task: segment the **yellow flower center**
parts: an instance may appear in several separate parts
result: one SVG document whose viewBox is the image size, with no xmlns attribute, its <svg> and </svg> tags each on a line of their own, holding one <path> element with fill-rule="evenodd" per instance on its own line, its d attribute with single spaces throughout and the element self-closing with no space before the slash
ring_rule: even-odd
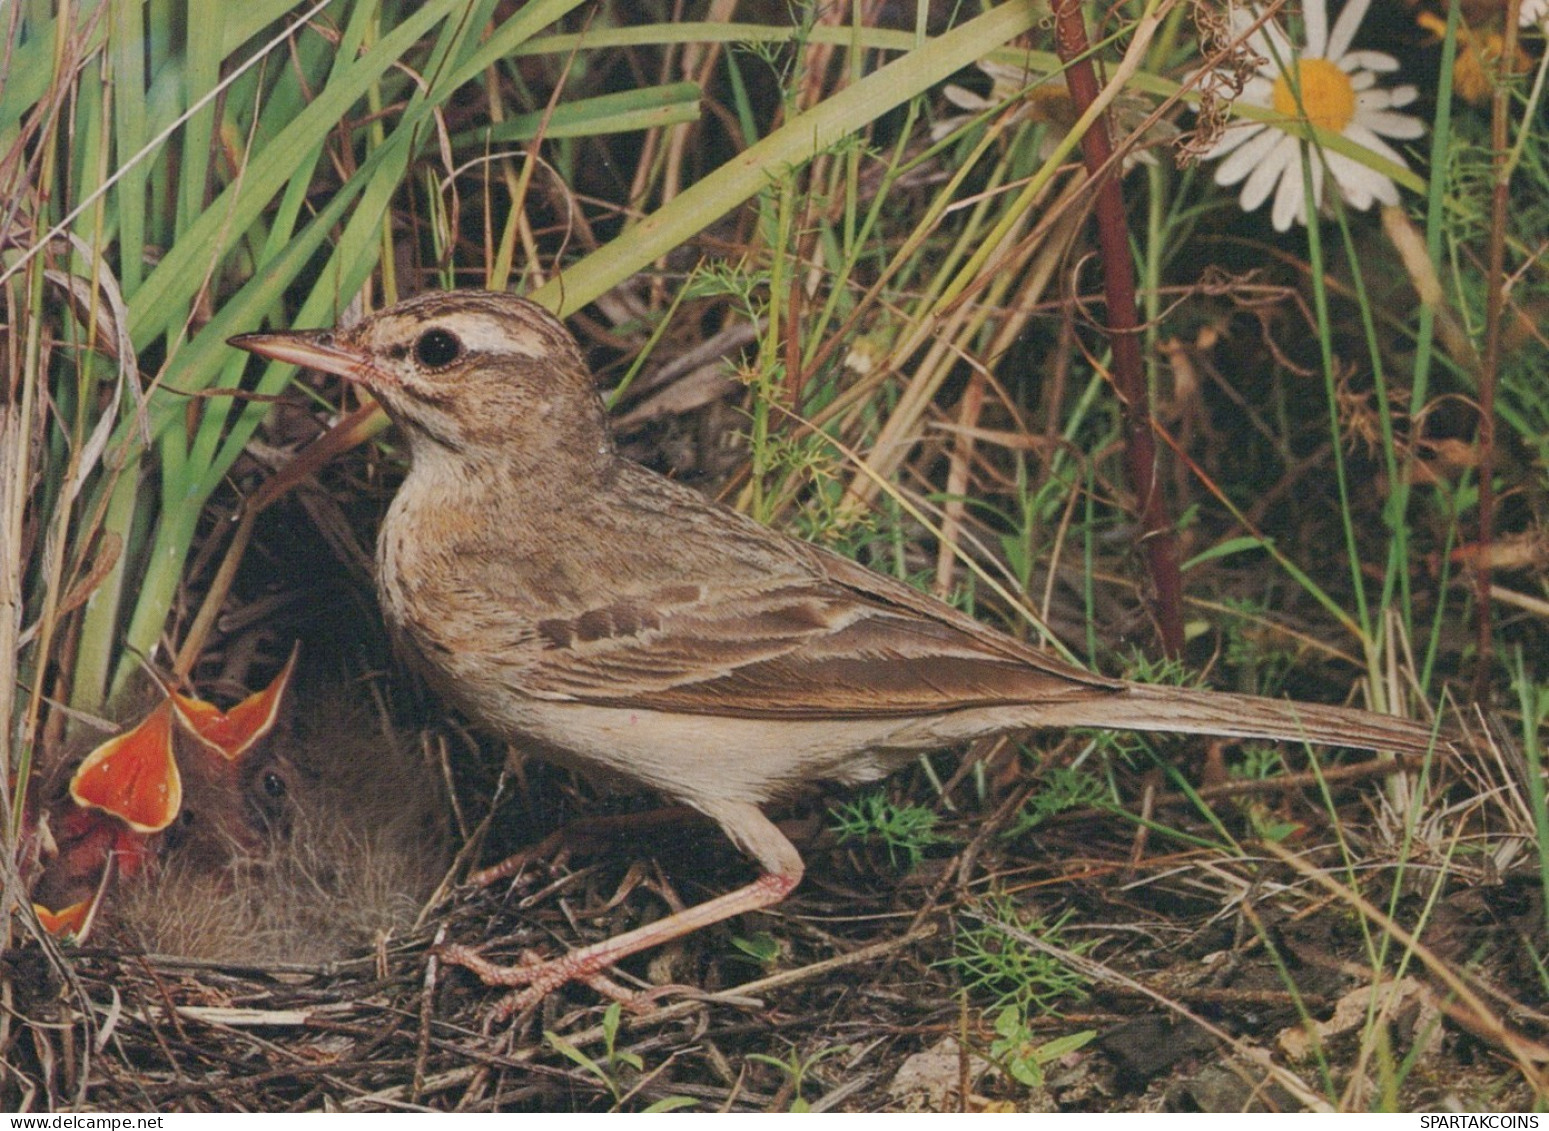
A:
<svg viewBox="0 0 1549 1131">
<path fill-rule="evenodd" d="M 1288 118 L 1301 118 L 1304 107 L 1307 122 L 1340 134 L 1355 115 L 1356 92 L 1348 76 L 1335 64 L 1324 58 L 1297 59 L 1294 64 L 1295 85 L 1300 94 L 1300 103 L 1287 75 L 1282 74 L 1273 84 L 1272 103 L 1275 110 Z"/>
</svg>

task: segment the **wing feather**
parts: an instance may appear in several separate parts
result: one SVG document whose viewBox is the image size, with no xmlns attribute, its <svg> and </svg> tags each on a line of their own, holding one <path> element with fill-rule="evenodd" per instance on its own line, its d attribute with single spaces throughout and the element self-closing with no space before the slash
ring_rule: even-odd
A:
<svg viewBox="0 0 1549 1131">
<path fill-rule="evenodd" d="M 866 588 L 859 591 L 827 575 L 749 591 L 700 591 L 694 600 L 652 600 L 648 594 L 538 625 L 545 646 L 523 674 L 523 683 L 534 693 L 615 706 L 741 717 L 812 718 L 904 717 L 978 707 L 1087 698 L 1116 690 L 1120 684 L 1075 669 L 963 618 L 961 622 L 936 615 L 940 607 L 900 585 L 905 597 L 869 583 L 875 575 L 865 572 Z"/>
</svg>

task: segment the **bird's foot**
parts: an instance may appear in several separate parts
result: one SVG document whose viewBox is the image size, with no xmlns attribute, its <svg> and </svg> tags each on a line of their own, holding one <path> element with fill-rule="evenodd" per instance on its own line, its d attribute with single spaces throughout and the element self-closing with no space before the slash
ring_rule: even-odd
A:
<svg viewBox="0 0 1549 1131">
<path fill-rule="evenodd" d="M 587 953 L 595 948 L 584 948 L 554 959 L 543 960 L 531 951 L 524 951 L 517 965 L 503 966 L 489 960 L 470 947 L 454 944 L 441 947 L 439 953 L 444 961 L 467 969 L 487 985 L 511 988 L 516 991 L 497 1005 L 491 1017 L 492 1023 L 501 1023 L 537 1005 L 549 994 L 572 981 L 584 983 L 604 997 L 617 1002 L 634 1012 L 643 1013 L 663 994 L 684 988 L 676 986 L 663 986 L 644 991 L 629 990 L 605 974 L 609 966 L 608 954 Z"/>
<path fill-rule="evenodd" d="M 579 980 L 635 1010 L 649 1003 L 662 990 L 630 995 L 603 973 L 626 957 L 670 941 L 738 914 L 767 907 L 782 900 L 801 879 L 800 861 L 793 848 L 789 850 L 794 862 L 783 871 L 766 873 L 743 888 L 553 959 L 541 960 L 531 955 L 515 966 L 499 966 L 469 947 L 452 944 L 438 950 L 444 960 L 467 968 L 488 984 L 518 989 L 498 1010 L 498 1019 L 510 1017 L 537 1004 L 550 993 L 569 982 Z"/>
</svg>

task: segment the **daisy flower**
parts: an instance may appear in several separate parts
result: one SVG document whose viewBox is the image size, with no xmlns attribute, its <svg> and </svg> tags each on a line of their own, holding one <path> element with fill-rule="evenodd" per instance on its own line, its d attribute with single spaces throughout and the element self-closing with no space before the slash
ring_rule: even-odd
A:
<svg viewBox="0 0 1549 1131">
<path fill-rule="evenodd" d="M 1420 119 L 1393 111 L 1417 99 L 1415 86 L 1378 87 L 1378 75 L 1398 70 L 1398 61 L 1388 54 L 1350 47 L 1371 0 L 1348 0 L 1330 33 L 1326 0 L 1304 0 L 1305 46 L 1298 49 L 1273 19 L 1259 23 L 1261 13 L 1253 9 L 1233 9 L 1233 29 L 1253 53 L 1265 60 L 1245 85 L 1238 102 L 1271 110 L 1288 121 L 1315 124 L 1406 168 L 1405 159 L 1381 138 L 1409 139 L 1420 136 L 1424 127 Z M 1307 224 L 1302 162 L 1311 160 L 1314 205 L 1321 209 L 1330 179 L 1350 206 L 1365 210 L 1375 201 L 1396 205 L 1399 191 L 1391 179 L 1344 155 L 1317 147 L 1269 122 L 1252 120 L 1230 130 L 1203 156 L 1222 160 L 1213 179 L 1225 187 L 1244 181 L 1239 200 L 1244 211 L 1254 211 L 1273 194 L 1272 221 L 1276 231 L 1287 231 L 1293 220 Z"/>
</svg>

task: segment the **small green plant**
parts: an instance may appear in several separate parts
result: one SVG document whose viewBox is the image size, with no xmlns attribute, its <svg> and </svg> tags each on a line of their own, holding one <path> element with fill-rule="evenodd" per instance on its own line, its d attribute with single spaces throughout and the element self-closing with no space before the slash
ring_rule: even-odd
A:
<svg viewBox="0 0 1549 1131">
<path fill-rule="evenodd" d="M 1258 800 L 1246 799 L 1240 809 L 1258 839 L 1278 843 L 1288 840 L 1304 828 L 1301 822 L 1287 819 L 1271 807 Z M 1284 775 L 1287 771 L 1281 751 L 1273 746 L 1249 745 L 1244 748 L 1239 762 L 1231 766 L 1229 772 L 1233 778 L 1250 781 L 1266 781 Z"/>
<path fill-rule="evenodd" d="M 1272 622 L 1263 604 L 1242 600 L 1228 596 L 1222 599 L 1222 604 L 1230 611 L 1223 621 L 1225 640 L 1225 659 L 1232 671 L 1248 677 L 1247 684 L 1239 684 L 1237 689 L 1270 696 L 1278 694 L 1286 677 L 1295 666 L 1296 654 L 1279 643 L 1285 636 L 1266 631 L 1266 625 Z"/>
<path fill-rule="evenodd" d="M 990 895 L 977 903 L 971 925 L 959 921 L 954 953 L 940 964 L 956 971 L 967 993 L 990 995 L 988 1010 L 992 1012 L 1014 1006 L 1024 1017 L 1037 1013 L 1052 1013 L 1062 999 L 1080 1000 L 1086 996 L 1085 978 L 1047 951 L 1029 946 L 1024 939 L 1031 934 L 1076 955 L 1085 952 L 1093 943 L 1070 943 L 1060 939 L 1058 934 L 1071 917 L 1069 910 L 1050 923 L 1037 913 L 1019 906 L 1009 895 Z"/>
<path fill-rule="evenodd" d="M 621 1005 L 614 1001 L 605 1010 L 602 1025 L 605 1055 L 602 1063 L 589 1056 L 573 1043 L 551 1031 L 545 1030 L 544 1039 L 551 1047 L 595 1077 L 607 1088 L 614 1101 L 614 1110 L 618 1110 L 639 1085 L 629 1086 L 630 1079 L 644 1073 L 644 1063 L 637 1054 L 617 1048 L 617 1039 L 621 1018 Z M 660 1112 L 676 1110 L 699 1102 L 686 1096 L 668 1096 L 646 1107 L 645 1112 Z"/>
<path fill-rule="evenodd" d="M 1030 832 L 1052 816 L 1071 810 L 1103 806 L 1109 798 L 1107 784 L 1101 777 L 1087 770 L 1070 767 L 1059 767 L 1049 772 L 1043 788 L 1026 802 L 1003 834 L 1008 838 L 1014 838 Z"/>
<path fill-rule="evenodd" d="M 1196 688 L 1203 685 L 1197 672 L 1180 660 L 1164 657 L 1151 657 L 1137 651 L 1129 654 L 1126 676 L 1133 680 L 1149 684 Z"/>
<path fill-rule="evenodd" d="M 1043 1066 L 1085 1046 L 1097 1035 L 1095 1030 L 1086 1030 L 1039 1044 L 1029 1025 L 1026 1015 L 1018 1007 L 1007 1005 L 996 1017 L 993 1027 L 997 1035 L 990 1047 L 990 1057 L 1012 1078 L 1029 1087 L 1041 1087 L 1044 1082 Z"/>
<path fill-rule="evenodd" d="M 1235 778 L 1250 781 L 1263 781 L 1283 775 L 1286 769 L 1282 753 L 1277 747 L 1251 744 L 1243 747 L 1240 760 L 1229 768 L 1229 773 Z"/>
<path fill-rule="evenodd" d="M 744 955 L 756 962 L 762 970 L 771 971 L 782 953 L 781 943 L 767 931 L 759 931 L 746 936 L 734 936 L 731 941 L 733 946 Z"/>
<path fill-rule="evenodd" d="M 906 855 L 909 869 L 919 866 L 925 849 L 951 840 L 935 830 L 939 819 L 935 812 L 921 805 L 895 803 L 881 790 L 830 811 L 835 820 L 832 827 L 842 843 L 854 840 L 870 843 L 881 842 L 887 849 L 890 862 L 897 867 L 900 853 Z"/>
<path fill-rule="evenodd" d="M 1305 826 L 1303 822 L 1286 819 L 1277 815 L 1260 803 L 1246 806 L 1245 815 L 1254 834 L 1258 839 L 1274 843 L 1283 843 L 1304 830 Z"/>
<path fill-rule="evenodd" d="M 617 1048 L 617 1037 L 621 1016 L 621 1006 L 616 1001 L 607 1007 L 602 1023 L 605 1054 L 604 1062 L 600 1063 L 563 1037 L 545 1029 L 544 1038 L 550 1046 L 594 1076 L 609 1090 L 617 1107 L 628 1092 L 624 1078 L 626 1073 L 639 1073 L 643 1071 L 643 1062 L 638 1055 Z"/>
<path fill-rule="evenodd" d="M 813 1066 L 825 1059 L 849 1051 L 849 1046 L 837 1046 L 824 1049 L 803 1060 L 794 1045 L 787 1059 L 783 1060 L 767 1054 L 749 1053 L 746 1059 L 767 1064 L 785 1073 L 790 1082 L 793 1097 L 789 1111 L 793 1113 L 805 1113 L 812 1109 L 802 1093 L 804 1083 Z"/>
</svg>

